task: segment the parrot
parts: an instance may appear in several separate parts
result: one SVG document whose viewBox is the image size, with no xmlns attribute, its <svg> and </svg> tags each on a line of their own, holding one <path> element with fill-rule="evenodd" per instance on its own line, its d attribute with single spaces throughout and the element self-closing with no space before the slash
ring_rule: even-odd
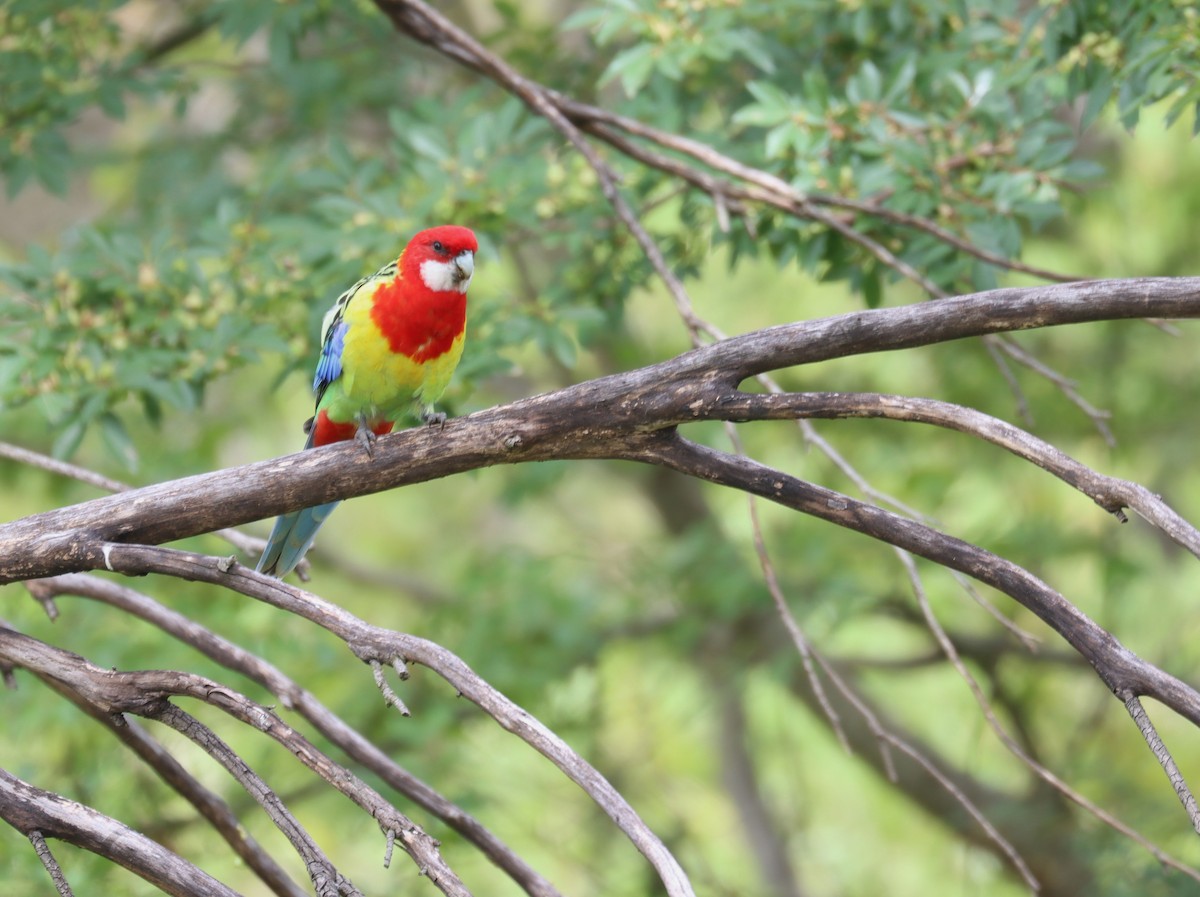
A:
<svg viewBox="0 0 1200 897">
<path fill-rule="evenodd" d="M 371 455 L 376 437 L 390 432 L 400 419 L 414 415 L 429 424 L 444 425 L 445 415 L 436 411 L 434 403 L 441 397 L 461 357 L 464 345 L 467 291 L 473 277 L 477 238 L 471 229 L 457 225 L 443 225 L 420 231 L 405 246 L 398 258 L 343 292 L 322 320 L 321 348 L 313 383 L 315 414 L 305 425 L 306 449 L 354 439 Z M 295 568 L 310 547 L 319 528 L 339 502 L 335 501 L 283 515 L 277 519 L 256 570 L 280 578 Z"/>
</svg>

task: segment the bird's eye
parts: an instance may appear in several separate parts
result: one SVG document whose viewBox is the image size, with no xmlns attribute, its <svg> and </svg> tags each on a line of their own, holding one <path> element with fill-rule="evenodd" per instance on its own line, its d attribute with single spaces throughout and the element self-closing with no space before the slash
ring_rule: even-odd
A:
<svg viewBox="0 0 1200 897">
<path fill-rule="evenodd" d="M 433 241 L 432 247 L 434 251 L 440 254 L 444 254 L 446 251 L 445 247 L 441 241 Z"/>
</svg>

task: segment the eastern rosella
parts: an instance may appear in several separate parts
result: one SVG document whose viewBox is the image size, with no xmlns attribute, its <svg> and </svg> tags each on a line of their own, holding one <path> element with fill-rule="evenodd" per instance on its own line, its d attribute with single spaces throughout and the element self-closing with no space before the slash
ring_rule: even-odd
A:
<svg viewBox="0 0 1200 897">
<path fill-rule="evenodd" d="M 467 290 L 472 279 L 477 241 L 472 230 L 449 224 L 417 233 L 395 260 L 343 293 L 325 316 L 322 328 L 322 346 L 313 385 L 316 398 L 315 416 L 306 424 L 307 448 L 355 438 L 370 452 L 375 436 L 389 433 L 400 418 L 413 414 L 428 422 L 445 421 L 434 409 L 460 359 L 464 343 Z M 276 576 L 284 576 L 298 564 L 313 542 L 316 532 L 338 502 L 332 502 L 278 517 L 257 570 Z"/>
</svg>

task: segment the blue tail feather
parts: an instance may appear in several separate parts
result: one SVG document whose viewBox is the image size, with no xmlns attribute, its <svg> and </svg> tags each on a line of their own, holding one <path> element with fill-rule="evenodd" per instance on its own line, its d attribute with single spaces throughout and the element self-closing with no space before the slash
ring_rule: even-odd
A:
<svg viewBox="0 0 1200 897">
<path fill-rule="evenodd" d="M 281 578 L 294 569 L 311 546 L 318 530 L 327 517 L 340 502 L 335 501 L 280 516 L 276 521 L 266 547 L 256 569 L 261 572 Z"/>
</svg>

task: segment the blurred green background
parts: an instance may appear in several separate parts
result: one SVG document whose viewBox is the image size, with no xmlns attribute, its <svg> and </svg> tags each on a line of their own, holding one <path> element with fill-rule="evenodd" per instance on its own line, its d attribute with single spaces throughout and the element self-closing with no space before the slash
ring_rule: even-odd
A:
<svg viewBox="0 0 1200 897">
<path fill-rule="evenodd" d="M 456 414 L 674 356 L 691 345 L 670 299 L 601 197 L 593 174 L 550 128 L 490 84 L 400 37 L 369 2 L 59 3 L 0 3 L 4 206 L 0 231 L 0 438 L 142 485 L 288 453 L 301 447 L 319 319 L 340 290 L 390 257 L 416 228 L 448 220 L 473 225 L 481 238 L 465 359 L 444 405 Z M 804 680 L 762 580 L 744 496 L 628 464 L 586 462 L 496 468 L 356 500 L 338 510 L 314 550 L 312 590 L 374 623 L 438 641 L 566 739 L 608 777 L 676 853 L 701 894 L 1007 895 L 1025 892 L 1007 864 L 923 784 L 881 778 L 872 741 L 849 756 L 807 702 Z M 534 80 L 708 143 L 805 188 L 922 215 L 994 252 L 1087 277 L 1195 274 L 1200 152 L 1194 137 L 1196 13 L 1183 3 L 1134 4 L 1127 19 L 1081 4 L 802 3 L 453 3 L 440 8 Z M 1047 883 L 1044 894 L 1195 894 L 1197 885 L 1037 784 L 990 732 L 962 680 L 939 658 L 892 550 L 778 508 L 759 506 L 768 548 L 792 611 L 812 640 L 905 736 L 958 778 Z M 149 578 L 134 585 L 280 666 L 420 777 L 475 814 L 568 895 L 659 894 L 649 866 L 588 799 L 542 759 L 420 668 L 401 691 L 413 718 L 386 712 L 366 670 L 332 636 L 250 600 L 198 585 Z M 887 422 L 843 421 L 816 428 L 875 488 L 1043 577 L 1140 655 L 1194 682 L 1196 561 L 1136 519 L 1124 526 L 1040 470 L 960 434 Z M 1097 470 L 1141 482 L 1198 520 L 1199 327 L 1126 322 L 1022 334 L 1020 344 L 1110 415 L 1114 445 L 1052 383 L 1019 367 L 1020 400 L 976 341 L 779 372 L 788 389 L 875 390 L 956 401 L 1018 423 L 1023 399 L 1033 431 Z M 930 599 L 1011 731 L 1067 782 L 1183 860 L 1200 864 L 1200 850 L 1169 785 L 1118 702 L 1043 626 L 1000 594 L 985 596 L 1043 643 L 1027 654 L 943 571 L 920 564 Z M 610 152 L 627 192 L 687 285 L 699 314 L 729 333 L 876 305 L 921 301 L 925 295 L 822 227 L 759 209 L 724 234 L 710 200 Z M 21 673 L 3 699 L 0 766 L 142 829 L 248 896 L 268 893 L 184 804 L 91 722 Z M 270 781 L 343 871 L 365 892 L 433 893 L 402 857 L 385 871 L 375 825 L 264 739 L 189 704 Z M 21 630 L 118 669 L 174 668 L 210 675 L 270 705 L 271 696 L 112 610 L 66 597 L 53 624 L 17 585 L 5 587 L 1 616 Z M 952 293 L 1027 282 L 888 222 L 857 216 L 851 223 Z M 750 456 L 852 495 L 855 486 L 788 424 L 741 426 Z M 0 460 L 5 520 L 97 496 L 97 489 Z M 195 774 L 237 806 L 244 822 L 303 882 L 304 872 L 262 814 L 199 750 L 154 727 Z M 443 843 L 443 854 L 476 894 L 517 894 L 519 890 L 444 825 L 397 801 Z M 55 849 L 77 893 L 156 894 L 152 886 L 68 846 Z M 26 841 L 0 830 L 0 876 L 12 894 L 50 893 L 50 884 Z M 1190 782 L 1200 777 L 1192 727 L 1149 708 Z M 689 436 L 727 448 L 720 426 L 688 430 Z M 211 536 L 186 546 L 218 554 L 229 548 Z M 771 872 L 761 845 L 787 858 Z"/>
</svg>

